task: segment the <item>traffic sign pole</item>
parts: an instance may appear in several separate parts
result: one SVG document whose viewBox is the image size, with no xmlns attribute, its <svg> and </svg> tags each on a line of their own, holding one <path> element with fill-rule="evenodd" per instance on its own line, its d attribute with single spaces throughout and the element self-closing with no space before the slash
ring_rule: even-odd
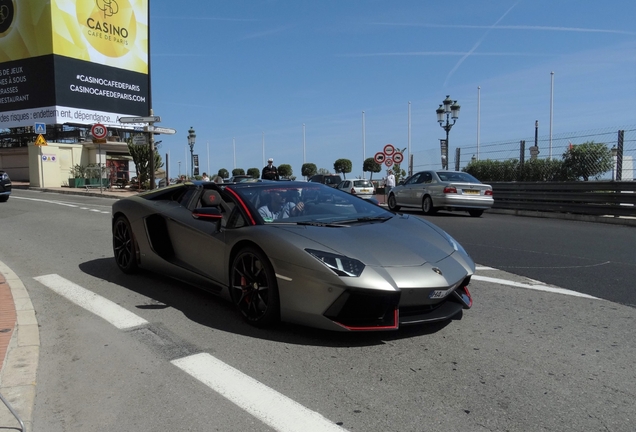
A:
<svg viewBox="0 0 636 432">
<path fill-rule="evenodd" d="M 148 117 L 121 117 L 117 120 L 121 123 L 148 123 L 144 128 L 143 134 L 148 134 L 148 139 L 150 150 L 149 158 L 150 182 L 150 190 L 155 188 L 155 163 L 154 152 L 155 154 L 154 137 L 154 133 L 175 134 L 177 130 L 170 128 L 163 128 L 155 127 L 153 124 L 161 122 L 161 116 L 155 116 L 151 107 Z M 166 171 L 166 177 L 168 174 Z"/>
</svg>

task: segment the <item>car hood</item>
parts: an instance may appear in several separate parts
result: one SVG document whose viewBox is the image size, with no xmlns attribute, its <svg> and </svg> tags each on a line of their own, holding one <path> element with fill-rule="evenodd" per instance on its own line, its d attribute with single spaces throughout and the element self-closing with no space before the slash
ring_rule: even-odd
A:
<svg viewBox="0 0 636 432">
<path fill-rule="evenodd" d="M 435 263 L 447 257 L 455 251 L 453 247 L 443 235 L 423 220 L 407 216 L 395 216 L 386 222 L 366 223 L 353 224 L 346 227 L 292 226 L 279 225 L 278 227 L 311 241 L 306 247 L 317 248 L 317 244 L 322 245 L 321 249 L 349 257 L 358 259 L 368 266 L 393 267 L 408 266 L 420 266 L 426 263 Z"/>
</svg>

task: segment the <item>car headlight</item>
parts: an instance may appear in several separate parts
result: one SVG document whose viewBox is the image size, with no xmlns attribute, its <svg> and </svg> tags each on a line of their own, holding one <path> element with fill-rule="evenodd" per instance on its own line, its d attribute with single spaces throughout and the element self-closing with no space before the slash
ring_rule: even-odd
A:
<svg viewBox="0 0 636 432">
<path fill-rule="evenodd" d="M 323 251 L 308 249 L 304 249 L 306 251 L 339 276 L 359 277 L 366 266 L 361 261 L 344 256 Z"/>
</svg>

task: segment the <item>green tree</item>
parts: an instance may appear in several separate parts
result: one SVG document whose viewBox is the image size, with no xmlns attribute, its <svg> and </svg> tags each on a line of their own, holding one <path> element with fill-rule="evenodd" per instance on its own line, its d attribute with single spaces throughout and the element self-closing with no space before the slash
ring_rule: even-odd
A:
<svg viewBox="0 0 636 432">
<path fill-rule="evenodd" d="M 127 140 L 128 149 L 131 156 L 136 167 L 138 180 L 140 184 L 144 185 L 150 180 L 149 163 L 149 159 L 150 149 L 149 145 L 136 145 L 132 144 L 132 138 Z M 155 148 L 154 155 L 154 167 L 155 171 L 164 166 L 161 156 Z"/>
<path fill-rule="evenodd" d="M 277 167 L 279 175 L 282 178 L 290 178 L 293 174 L 293 170 L 290 164 L 282 164 Z"/>
<path fill-rule="evenodd" d="M 241 168 L 236 168 L 232 170 L 232 176 L 243 175 L 245 175 L 245 170 Z"/>
<path fill-rule="evenodd" d="M 379 173 L 381 170 L 381 165 L 377 163 L 373 157 L 372 157 L 365 159 L 363 165 L 363 172 L 369 172 L 371 173 L 370 178 L 371 180 L 372 178 L 373 173 Z"/>
<path fill-rule="evenodd" d="M 304 177 L 308 178 L 316 174 L 317 174 L 317 168 L 315 164 L 311 163 L 304 163 L 301 169 L 301 173 Z"/>
<path fill-rule="evenodd" d="M 604 143 L 597 143 L 590 141 L 582 144 L 570 146 L 563 154 L 563 170 L 568 180 L 577 180 L 582 178 L 585 182 L 591 178 L 598 179 L 603 174 L 611 170 L 612 166 L 612 159 L 611 152 Z"/>
<path fill-rule="evenodd" d="M 260 170 L 257 168 L 249 168 L 247 171 L 247 175 L 249 175 L 257 179 L 260 177 Z"/>
<path fill-rule="evenodd" d="M 217 175 L 224 179 L 228 178 L 229 177 L 229 173 L 227 169 L 223 168 L 221 168 L 220 170 L 219 168 Z"/>
<path fill-rule="evenodd" d="M 350 160 L 346 159 L 339 159 L 334 162 L 334 171 L 337 173 L 342 173 L 344 178 L 346 179 L 346 173 L 350 173 L 352 169 L 352 163 Z"/>
<path fill-rule="evenodd" d="M 323 175 L 327 175 L 332 173 L 327 169 L 323 168 L 319 168 L 317 171 L 317 174 Z"/>
<path fill-rule="evenodd" d="M 406 177 L 406 171 L 401 168 L 401 164 L 395 163 L 389 168 L 393 171 L 395 178 L 396 186 L 402 179 L 403 181 Z M 398 149 L 396 150 L 400 152 L 403 154 L 406 149 L 406 147 L 402 149 Z"/>
</svg>

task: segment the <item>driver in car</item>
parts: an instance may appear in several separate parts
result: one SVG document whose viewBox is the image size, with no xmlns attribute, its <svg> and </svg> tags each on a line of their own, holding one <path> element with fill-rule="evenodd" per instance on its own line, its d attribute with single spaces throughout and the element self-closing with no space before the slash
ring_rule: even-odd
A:
<svg viewBox="0 0 636 432">
<path fill-rule="evenodd" d="M 266 204 L 259 208 L 258 211 L 262 218 L 267 222 L 288 218 L 291 216 L 297 216 L 301 214 L 304 208 L 304 202 L 299 202 L 296 204 L 290 201 L 286 202 L 286 196 L 280 191 L 272 191 L 266 195 L 267 199 Z"/>
</svg>

